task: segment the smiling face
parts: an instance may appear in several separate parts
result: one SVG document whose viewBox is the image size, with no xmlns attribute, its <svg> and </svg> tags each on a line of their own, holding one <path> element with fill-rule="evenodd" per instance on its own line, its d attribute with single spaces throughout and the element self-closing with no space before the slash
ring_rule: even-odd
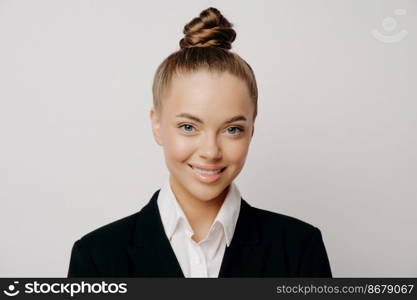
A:
<svg viewBox="0 0 417 300">
<path fill-rule="evenodd" d="M 245 82 L 237 77 L 227 72 L 219 73 L 213 73 L 202 70 L 197 72 L 178 75 L 173 78 L 169 90 L 165 92 L 161 111 L 155 111 L 153 107 L 150 113 L 154 137 L 157 143 L 163 147 L 166 164 L 169 170 L 171 187 L 176 195 L 206 201 L 225 197 L 229 185 L 238 175 L 244 166 L 254 128 L 253 116 L 255 107 Z"/>
</svg>

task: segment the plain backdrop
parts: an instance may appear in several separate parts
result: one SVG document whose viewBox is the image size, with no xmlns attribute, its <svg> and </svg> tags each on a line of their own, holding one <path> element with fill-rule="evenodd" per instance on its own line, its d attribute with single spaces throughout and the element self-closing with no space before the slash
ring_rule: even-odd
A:
<svg viewBox="0 0 417 300">
<path fill-rule="evenodd" d="M 255 132 L 245 166 L 236 181 L 244 199 L 253 206 L 293 216 L 316 226 L 321 230 L 335 277 L 417 277 L 417 57 L 417 1 L 310 1 L 195 1 L 101 1 L 29 1 L 0 0 L 0 277 L 66 277 L 71 248 L 75 240 L 96 228 L 136 212 L 145 205 L 168 176 L 161 147 L 154 142 L 149 117 L 152 101 L 151 86 L 155 70 L 165 57 L 179 49 L 183 26 L 210 5 L 217 8 L 235 25 L 237 36 L 232 49 L 251 64 L 257 77 L 259 92 L 259 108 Z"/>
</svg>

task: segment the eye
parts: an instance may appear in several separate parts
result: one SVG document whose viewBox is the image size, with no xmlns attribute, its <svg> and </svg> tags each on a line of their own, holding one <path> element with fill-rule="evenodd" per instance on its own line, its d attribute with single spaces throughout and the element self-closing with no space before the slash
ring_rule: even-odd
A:
<svg viewBox="0 0 417 300">
<path fill-rule="evenodd" d="M 228 132 L 232 134 L 233 135 L 237 135 L 243 132 L 245 130 L 241 127 L 237 126 L 234 126 L 227 128 Z M 238 130 L 236 134 L 236 129 Z M 233 130 L 230 130 L 231 129 Z"/>
<path fill-rule="evenodd" d="M 178 128 L 183 128 L 184 131 L 188 132 L 192 132 L 191 128 L 192 130 L 194 127 L 193 125 L 187 124 L 181 124 L 183 125 L 179 125 Z"/>
</svg>

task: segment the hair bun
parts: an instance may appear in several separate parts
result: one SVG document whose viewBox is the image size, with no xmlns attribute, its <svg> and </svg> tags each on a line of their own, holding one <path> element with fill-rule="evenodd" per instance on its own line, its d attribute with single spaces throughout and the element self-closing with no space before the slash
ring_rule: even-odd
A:
<svg viewBox="0 0 417 300">
<path fill-rule="evenodd" d="M 199 17 L 193 19 L 192 21 L 185 25 L 183 32 L 186 36 L 181 39 L 179 44 L 181 49 L 195 47 L 208 47 L 213 46 L 231 50 L 231 43 L 236 39 L 236 33 L 234 29 L 232 29 L 233 24 L 232 24 L 222 15 L 218 9 L 211 7 L 201 12 Z"/>
</svg>

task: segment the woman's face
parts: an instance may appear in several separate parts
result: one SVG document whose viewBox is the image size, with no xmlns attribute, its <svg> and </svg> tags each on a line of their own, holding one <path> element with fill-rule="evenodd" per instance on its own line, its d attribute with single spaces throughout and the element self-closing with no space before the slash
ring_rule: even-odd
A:
<svg viewBox="0 0 417 300">
<path fill-rule="evenodd" d="M 227 72 L 221 73 L 212 73 L 202 70 L 197 72 L 178 75 L 172 79 L 170 89 L 166 91 L 162 102 L 162 112 L 156 112 L 153 107 L 150 112 L 153 132 L 156 142 L 163 147 L 165 160 L 170 173 L 170 184 L 175 194 L 204 201 L 208 201 L 225 195 L 226 189 L 237 176 L 243 167 L 248 151 L 254 128 L 253 112 L 255 108 L 247 87 L 244 81 Z"/>
</svg>

